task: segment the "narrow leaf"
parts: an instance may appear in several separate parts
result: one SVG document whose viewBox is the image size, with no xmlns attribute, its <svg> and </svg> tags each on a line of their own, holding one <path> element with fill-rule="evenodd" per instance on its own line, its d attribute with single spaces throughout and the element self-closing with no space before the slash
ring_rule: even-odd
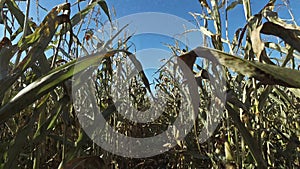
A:
<svg viewBox="0 0 300 169">
<path fill-rule="evenodd" d="M 97 3 L 101 6 L 101 7 L 103 11 L 104 11 L 108 18 L 111 23 L 111 20 L 109 10 L 107 4 L 104 0 L 102 0 Z"/>
</svg>

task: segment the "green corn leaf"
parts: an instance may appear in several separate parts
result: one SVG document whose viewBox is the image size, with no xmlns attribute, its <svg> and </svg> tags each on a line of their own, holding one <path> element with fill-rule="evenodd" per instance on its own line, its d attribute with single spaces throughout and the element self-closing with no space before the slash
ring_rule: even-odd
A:
<svg viewBox="0 0 300 169">
<path fill-rule="evenodd" d="M 0 108 L 0 123 L 1 123 L 34 102 L 45 94 L 49 92 L 66 80 L 70 78 L 74 75 L 82 71 L 91 66 L 96 66 L 100 64 L 100 62 L 103 58 L 112 56 L 119 51 L 115 50 L 116 51 L 112 51 L 105 53 L 99 53 L 70 62 L 49 72 L 48 74 L 38 79 L 26 87 L 22 90 L 14 97 L 10 101 Z M 76 65 L 76 70 L 75 68 Z"/>
</svg>

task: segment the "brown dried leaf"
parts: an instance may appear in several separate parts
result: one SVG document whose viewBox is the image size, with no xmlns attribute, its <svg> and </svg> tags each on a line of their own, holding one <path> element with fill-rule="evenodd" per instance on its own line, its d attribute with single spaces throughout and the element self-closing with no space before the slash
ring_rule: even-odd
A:
<svg viewBox="0 0 300 169">
<path fill-rule="evenodd" d="M 300 30 L 296 29 L 289 29 L 274 23 L 270 22 L 266 22 L 265 24 L 264 22 L 262 29 L 261 28 L 261 33 L 269 35 L 273 35 L 279 37 L 295 49 L 300 52 L 300 38 L 299 40 L 300 34 Z"/>
<path fill-rule="evenodd" d="M 192 54 L 193 53 L 188 52 L 190 53 L 186 53 L 178 57 L 183 61 L 184 61 L 187 66 L 191 69 L 192 72 L 193 70 L 193 66 L 195 62 L 197 56 Z"/>
</svg>

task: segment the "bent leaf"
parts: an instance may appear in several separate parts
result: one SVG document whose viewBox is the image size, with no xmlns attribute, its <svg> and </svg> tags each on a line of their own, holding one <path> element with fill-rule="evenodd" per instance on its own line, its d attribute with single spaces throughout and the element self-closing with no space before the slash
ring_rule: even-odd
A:
<svg viewBox="0 0 300 169">
<path fill-rule="evenodd" d="M 261 33 L 269 35 L 273 35 L 279 37 L 295 49 L 300 52 L 300 40 L 299 38 L 300 34 L 300 30 L 296 29 L 288 29 L 280 25 L 270 22 L 266 22 L 265 24 L 264 22 L 262 29 L 261 28 Z"/>
<path fill-rule="evenodd" d="M 209 48 L 203 47 L 199 47 L 183 55 L 193 55 L 197 57 L 202 57 L 216 63 L 219 63 L 230 69 L 246 76 L 255 78 L 255 79 L 260 81 L 264 84 L 271 85 L 280 85 L 288 87 L 300 88 L 300 71 L 292 69 L 277 66 L 273 65 L 265 64 L 258 62 L 251 62 L 247 60 L 242 59 L 236 56 L 225 53 L 221 51 Z"/>
<path fill-rule="evenodd" d="M 98 3 L 101 7 L 103 11 L 104 11 L 108 18 L 111 23 L 111 20 L 109 10 L 107 4 L 104 0 L 100 0 L 102 1 L 98 1 Z"/>
</svg>

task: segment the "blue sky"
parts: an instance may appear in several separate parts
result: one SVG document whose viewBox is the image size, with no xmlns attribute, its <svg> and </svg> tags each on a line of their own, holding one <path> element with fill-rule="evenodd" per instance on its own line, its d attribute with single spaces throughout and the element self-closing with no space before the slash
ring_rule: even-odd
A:
<svg viewBox="0 0 300 169">
<path fill-rule="evenodd" d="M 200 6 L 200 5 L 197 0 L 190 0 L 186 1 L 182 0 L 121 0 L 123 1 L 117 0 L 111 0 L 107 2 L 112 8 L 112 6 L 116 9 L 117 13 L 118 18 L 119 17 L 130 14 L 140 12 L 161 12 L 173 14 L 184 18 L 188 18 L 192 20 L 192 16 L 191 18 L 188 12 L 199 12 Z"/>
<path fill-rule="evenodd" d="M 110 9 L 114 8 L 116 12 L 116 16 L 113 18 L 115 19 L 132 14 L 142 12 L 160 12 L 165 13 L 172 14 L 187 20 L 194 24 L 195 24 L 195 21 L 189 12 L 194 12 L 201 13 L 201 6 L 198 0 L 106 0 L 107 3 Z M 235 31 L 239 28 L 245 26 L 245 18 L 243 14 L 243 6 L 238 4 L 234 9 L 229 11 L 228 15 L 229 23 L 229 36 L 232 37 Z M 136 45 L 138 49 L 142 49 L 152 47 L 164 46 L 160 43 L 171 40 L 167 37 L 151 35 L 147 35 L 142 37 L 140 36 L 134 39 L 137 43 Z M 251 3 L 253 14 L 258 13 L 269 0 L 252 0 Z M 47 9 L 49 11 L 55 5 L 65 2 L 64 0 L 39 0 L 40 5 Z M 279 16 L 282 18 L 290 18 L 286 9 L 283 5 L 282 0 L 277 0 L 278 5 L 275 10 L 279 11 Z M 299 11 L 296 11 L 296 7 L 300 6 L 300 0 L 293 0 L 289 2 L 294 14 L 297 22 L 299 22 L 300 15 Z M 33 17 L 34 21 L 37 21 L 36 10 L 36 5 L 35 1 L 31 1 L 30 14 Z M 44 16 L 47 12 L 39 8 L 40 18 L 40 22 Z M 25 11 L 26 2 L 18 2 L 20 8 Z M 72 7 L 72 13 L 75 14 L 77 9 L 76 7 Z M 88 1 L 81 3 L 82 10 Z M 224 11 L 225 10 L 221 11 L 221 17 L 225 15 Z M 74 0 L 70 0 L 71 4 L 77 2 Z M 3 35 L 3 31 L 0 31 L 1 38 Z M 0 26 L 0 30 L 4 27 Z M 234 1 L 230 0 L 229 3 Z M 148 41 L 151 40 L 151 43 Z"/>
<path fill-rule="evenodd" d="M 114 19 L 121 17 L 131 14 L 142 12 L 161 12 L 175 15 L 182 18 L 186 19 L 192 23 L 195 23 L 189 12 L 196 12 L 201 13 L 201 7 L 198 0 L 107 0 L 107 5 L 108 3 L 110 9 L 114 7 L 117 15 Z M 237 7 L 229 11 L 228 15 L 229 21 L 229 31 L 231 31 L 230 36 L 238 28 L 244 26 L 245 22 L 242 5 L 238 5 Z M 65 2 L 64 0 L 39 0 L 40 5 L 47 9 L 49 11 L 55 5 Z M 277 0 L 277 4 L 275 10 L 279 12 L 279 17 L 289 19 L 290 17 L 288 13 L 281 0 Z M 253 14 L 257 13 L 269 0 L 251 0 L 251 3 Z M 290 5 L 294 13 L 296 21 L 299 23 L 300 15 L 299 11 L 296 11 L 300 4 L 300 0 L 290 0 Z M 31 1 L 30 14 L 33 17 L 34 21 L 37 21 L 36 12 L 36 5 L 35 1 Z M 18 2 L 19 5 L 22 10 L 25 11 L 26 2 Z M 47 12 L 40 9 L 40 22 L 44 16 Z M 83 8 L 88 1 L 81 3 Z M 73 15 L 76 11 L 76 8 L 73 8 Z M 220 11 L 222 16 L 224 16 L 224 11 Z M 1 38 L 3 35 L 3 31 L 0 31 Z M 77 2 L 74 0 L 70 0 L 71 3 Z M 4 29 L 1 25 L 0 29 Z M 233 3 L 233 0 L 228 1 Z"/>
</svg>

